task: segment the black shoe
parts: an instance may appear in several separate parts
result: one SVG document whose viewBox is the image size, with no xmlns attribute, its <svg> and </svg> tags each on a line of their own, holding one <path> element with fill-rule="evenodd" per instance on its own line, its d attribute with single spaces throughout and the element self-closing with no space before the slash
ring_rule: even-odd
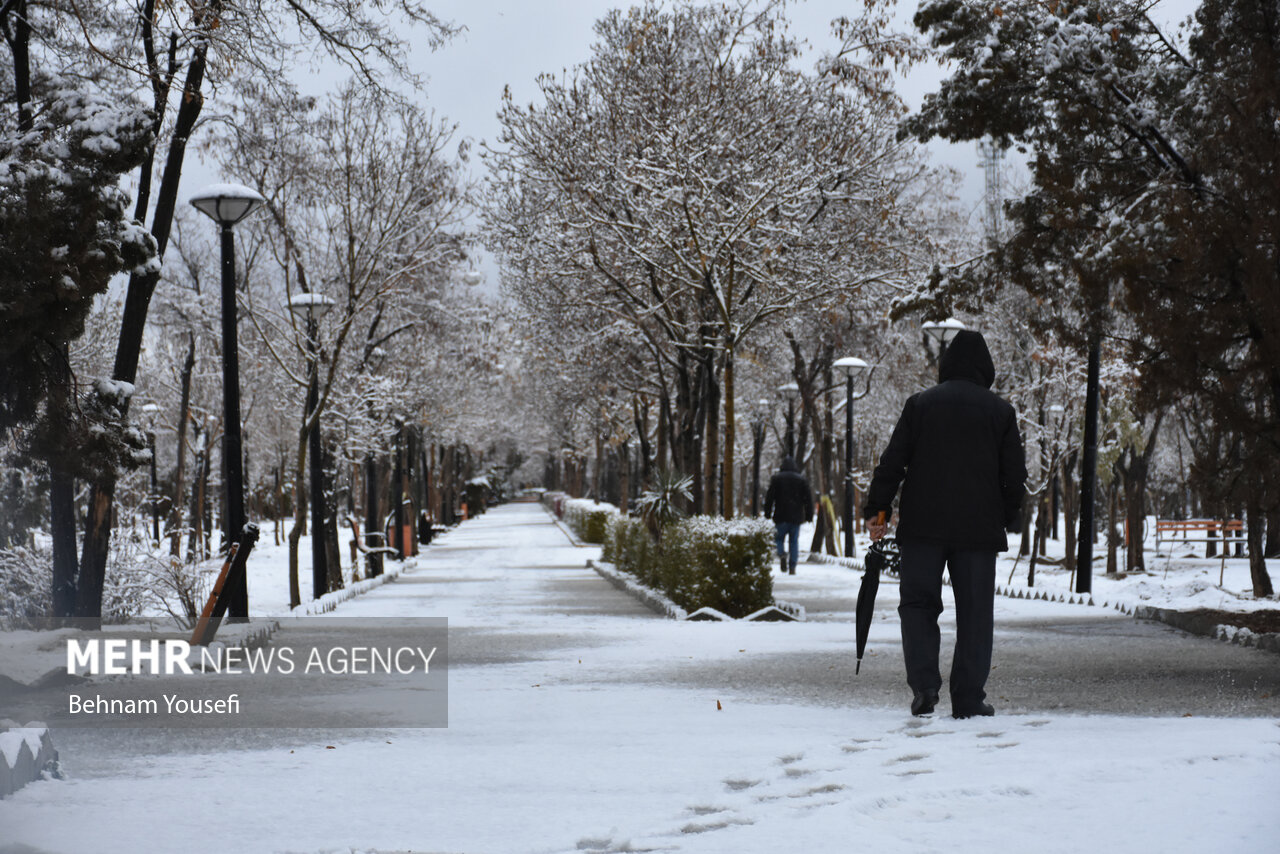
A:
<svg viewBox="0 0 1280 854">
<path fill-rule="evenodd" d="M 974 707 L 953 708 L 953 718 L 958 719 L 967 719 L 973 717 L 985 717 L 994 716 L 995 711 L 992 705 L 985 703 L 981 703 Z"/>
<path fill-rule="evenodd" d="M 939 699 L 938 692 L 933 690 L 915 691 L 911 707 L 911 712 L 913 716 L 922 716 L 931 714 L 934 710 Z"/>
</svg>

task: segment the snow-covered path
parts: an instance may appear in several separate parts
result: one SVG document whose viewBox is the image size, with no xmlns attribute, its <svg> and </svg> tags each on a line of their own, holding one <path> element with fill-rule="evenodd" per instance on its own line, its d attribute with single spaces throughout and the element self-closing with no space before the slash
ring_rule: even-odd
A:
<svg viewBox="0 0 1280 854">
<path fill-rule="evenodd" d="M 1271 692 L 1280 678 L 1276 656 L 1190 638 L 1111 614 L 1043 603 L 1000 602 L 993 694 L 1002 714 L 988 720 L 912 719 L 905 710 L 892 585 L 883 586 L 871 657 L 853 680 L 849 615 L 858 577 L 841 568 L 806 565 L 779 585 L 779 596 L 805 601 L 815 619 L 805 624 L 687 624 L 656 618 L 582 566 L 595 549 L 573 547 L 536 505 L 509 505 L 466 523 L 426 550 L 401 579 L 340 606 L 333 618 L 448 617 L 450 622 L 449 729 L 328 730 L 62 730 L 55 734 L 69 779 L 35 784 L 0 803 L 0 852 L 378 852 L 762 851 L 971 851 L 1272 850 L 1280 831 L 1271 796 L 1280 782 L 1280 729 Z M 1179 707 L 1124 700 L 1174 692 L 1191 682 L 1208 686 Z M 1091 697 L 1105 698 L 1109 714 L 1082 714 Z M 1064 651 L 1084 659 L 1058 670 Z"/>
</svg>

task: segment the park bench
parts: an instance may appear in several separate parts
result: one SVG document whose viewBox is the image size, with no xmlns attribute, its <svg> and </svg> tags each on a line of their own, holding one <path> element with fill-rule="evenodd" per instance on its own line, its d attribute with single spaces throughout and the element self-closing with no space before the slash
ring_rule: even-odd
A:
<svg viewBox="0 0 1280 854">
<path fill-rule="evenodd" d="M 362 533 L 357 519 L 353 516 L 347 515 L 346 520 L 351 528 L 353 536 L 349 543 L 353 565 L 358 565 L 358 556 L 383 555 L 383 554 L 400 555 L 396 548 L 385 545 L 384 535 L 378 532 Z"/>
<path fill-rule="evenodd" d="M 1246 533 L 1244 522 L 1238 519 L 1232 520 L 1194 519 L 1190 520 L 1156 520 L 1156 545 L 1158 549 L 1166 541 L 1182 543 L 1199 542 L 1206 543 L 1206 557 L 1215 557 L 1216 545 L 1236 546 L 1236 557 L 1244 557 L 1243 550 Z M 1222 555 L 1227 556 L 1227 548 Z"/>
</svg>

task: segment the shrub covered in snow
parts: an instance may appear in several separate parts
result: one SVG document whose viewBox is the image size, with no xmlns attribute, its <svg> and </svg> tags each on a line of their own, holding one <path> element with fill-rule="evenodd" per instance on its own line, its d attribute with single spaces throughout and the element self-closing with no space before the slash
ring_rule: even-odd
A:
<svg viewBox="0 0 1280 854">
<path fill-rule="evenodd" d="M 562 518 L 583 542 L 602 545 L 605 541 L 611 519 L 620 516 L 616 506 L 606 503 L 600 503 L 587 499 L 564 498 L 560 503 L 562 508 Z"/>
<path fill-rule="evenodd" d="M 773 527 L 764 520 L 744 518 L 730 520 L 701 516 L 674 522 L 665 528 L 661 545 L 654 541 L 645 523 L 638 519 L 616 515 L 611 520 L 603 557 L 647 586 L 658 589 L 687 611 L 709 606 L 734 617 L 740 617 L 773 603 L 771 569 Z"/>
<path fill-rule="evenodd" d="M 773 526 L 765 520 L 748 518 L 725 520 L 712 517 L 692 517 L 671 525 L 664 531 L 660 569 L 661 589 L 678 605 L 691 612 L 701 607 L 712 607 L 732 617 L 741 617 L 773 603 L 771 567 Z"/>
</svg>

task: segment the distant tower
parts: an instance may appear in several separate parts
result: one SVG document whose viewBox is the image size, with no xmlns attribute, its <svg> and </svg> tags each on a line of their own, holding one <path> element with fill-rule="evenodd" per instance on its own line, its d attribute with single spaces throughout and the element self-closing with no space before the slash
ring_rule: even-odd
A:
<svg viewBox="0 0 1280 854">
<path fill-rule="evenodd" d="M 1001 167 L 1004 156 L 1004 151 L 989 138 L 985 138 L 978 143 L 985 183 L 982 222 L 984 234 L 989 247 L 998 243 L 1002 227 L 1002 212 Z"/>
</svg>

